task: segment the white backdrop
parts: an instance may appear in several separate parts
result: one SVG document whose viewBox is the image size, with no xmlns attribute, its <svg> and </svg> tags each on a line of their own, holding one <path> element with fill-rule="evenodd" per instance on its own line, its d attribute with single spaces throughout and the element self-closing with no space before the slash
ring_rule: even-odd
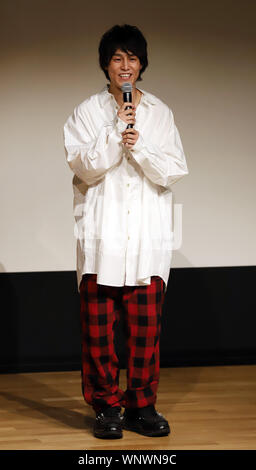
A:
<svg viewBox="0 0 256 470">
<path fill-rule="evenodd" d="M 183 210 L 182 230 L 183 234 L 182 246 L 173 254 L 173 267 L 194 266 L 231 266 L 256 264 L 255 183 L 256 162 L 255 153 L 255 89 L 256 75 L 255 52 L 255 9 L 253 2 L 221 0 L 214 2 L 179 0 L 171 1 L 129 1 L 129 8 L 125 8 L 117 1 L 102 2 L 97 0 L 90 4 L 84 1 L 44 0 L 4 1 L 0 7 L 2 21 L 0 32 L 3 47 L 1 53 L 1 123 L 0 189 L 1 195 L 0 268 L 2 272 L 73 270 L 76 266 L 76 241 L 74 235 L 72 173 L 65 160 L 63 141 L 63 125 L 77 104 L 102 88 L 107 80 L 98 65 L 98 46 L 101 35 L 114 24 L 130 23 L 140 27 L 148 42 L 149 66 L 138 86 L 154 94 L 166 102 L 173 111 L 176 124 L 179 129 L 190 173 L 173 186 L 174 203 L 182 204 Z"/>
</svg>

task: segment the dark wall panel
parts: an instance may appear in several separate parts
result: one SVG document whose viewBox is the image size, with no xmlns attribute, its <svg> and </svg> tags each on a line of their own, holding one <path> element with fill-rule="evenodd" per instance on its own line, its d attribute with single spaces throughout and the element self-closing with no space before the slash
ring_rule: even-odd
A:
<svg viewBox="0 0 256 470">
<path fill-rule="evenodd" d="M 256 344 L 255 340 L 256 320 L 255 316 L 256 306 L 254 283 L 256 266 L 241 266 L 243 267 L 171 268 L 168 286 L 162 313 L 162 331 L 160 341 L 160 367 L 232 364 L 247 364 L 256 363 Z M 64 370 L 80 370 L 81 338 L 79 306 L 80 301 L 76 283 L 76 271 L 61 272 L 0 273 L 1 311 L 0 348 L 0 372 L 5 373 L 14 372 Z M 124 325 L 122 319 L 116 330 L 115 344 L 120 361 L 120 368 L 124 368 L 126 364 L 123 329 Z"/>
</svg>

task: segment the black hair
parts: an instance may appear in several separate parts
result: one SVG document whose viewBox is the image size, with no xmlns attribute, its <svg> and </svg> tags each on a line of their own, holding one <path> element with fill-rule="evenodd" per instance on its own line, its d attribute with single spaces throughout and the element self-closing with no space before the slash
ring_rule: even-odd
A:
<svg viewBox="0 0 256 470">
<path fill-rule="evenodd" d="M 101 68 L 105 74 L 106 78 L 110 80 L 109 74 L 105 67 L 108 67 L 110 60 L 118 48 L 125 52 L 130 51 L 139 58 L 142 67 L 139 74 L 138 81 L 142 81 L 141 75 L 145 70 L 148 65 L 147 50 L 147 42 L 141 31 L 136 26 L 132 26 L 127 24 L 116 25 L 104 33 L 100 41 L 99 48 L 99 63 Z"/>
</svg>

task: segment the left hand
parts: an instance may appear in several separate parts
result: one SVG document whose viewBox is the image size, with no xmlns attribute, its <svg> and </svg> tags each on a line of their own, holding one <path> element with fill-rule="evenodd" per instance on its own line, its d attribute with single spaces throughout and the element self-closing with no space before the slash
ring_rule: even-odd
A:
<svg viewBox="0 0 256 470">
<path fill-rule="evenodd" d="M 130 149 L 130 148 L 134 146 L 137 141 L 139 137 L 139 133 L 136 129 L 132 128 L 128 128 L 130 129 L 125 129 L 125 131 L 121 133 L 123 137 L 122 142 L 126 148 Z"/>
</svg>

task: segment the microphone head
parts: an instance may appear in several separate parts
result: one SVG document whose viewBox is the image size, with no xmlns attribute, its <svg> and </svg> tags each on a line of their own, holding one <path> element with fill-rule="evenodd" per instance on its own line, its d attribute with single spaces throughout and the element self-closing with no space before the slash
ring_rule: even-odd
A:
<svg viewBox="0 0 256 470">
<path fill-rule="evenodd" d="M 121 88 L 123 92 L 123 93 L 127 93 L 132 92 L 132 84 L 130 82 L 127 82 L 123 83 L 123 84 Z"/>
</svg>

